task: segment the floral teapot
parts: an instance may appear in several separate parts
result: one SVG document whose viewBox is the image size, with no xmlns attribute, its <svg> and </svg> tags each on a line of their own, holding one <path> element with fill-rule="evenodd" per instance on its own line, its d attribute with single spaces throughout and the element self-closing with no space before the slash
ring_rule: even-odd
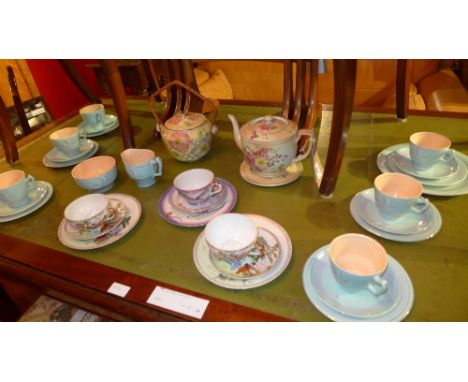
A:
<svg viewBox="0 0 468 382">
<path fill-rule="evenodd" d="M 313 137 L 313 131 L 306 129 L 299 129 L 296 123 L 283 117 L 269 115 L 249 121 L 240 128 L 236 119 L 233 115 L 227 115 L 233 126 L 235 140 L 238 147 L 243 151 L 245 160 L 252 172 L 260 176 L 269 178 L 285 176 L 287 173 L 286 169 L 291 164 L 305 159 L 309 155 L 312 145 L 308 145 L 307 151 L 303 154 L 297 155 L 298 141 L 302 135 Z"/>
<path fill-rule="evenodd" d="M 165 146 L 172 156 L 178 160 L 185 162 L 192 162 L 198 160 L 208 153 L 211 147 L 212 138 L 212 134 L 216 133 L 217 129 L 215 123 L 217 115 L 217 110 L 211 101 L 203 96 L 199 93 L 179 81 L 172 81 L 150 96 L 150 105 L 154 116 L 157 122 L 156 129 L 161 135 Z M 212 121 L 208 120 L 203 114 L 185 111 L 181 112 L 177 112 L 163 123 L 155 111 L 153 105 L 156 96 L 164 90 L 175 85 L 182 87 L 191 93 L 197 96 L 210 105 L 214 112 Z"/>
</svg>

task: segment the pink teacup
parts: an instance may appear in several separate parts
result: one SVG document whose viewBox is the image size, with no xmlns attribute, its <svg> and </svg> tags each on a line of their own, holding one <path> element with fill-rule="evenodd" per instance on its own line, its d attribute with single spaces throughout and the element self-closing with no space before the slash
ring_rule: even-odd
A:
<svg viewBox="0 0 468 382">
<path fill-rule="evenodd" d="M 207 169 L 191 169 L 180 174 L 174 179 L 173 184 L 179 193 L 189 204 L 196 205 L 204 203 L 212 196 L 222 191 L 222 185 L 221 185 L 215 181 L 215 177 L 213 172 Z"/>
</svg>

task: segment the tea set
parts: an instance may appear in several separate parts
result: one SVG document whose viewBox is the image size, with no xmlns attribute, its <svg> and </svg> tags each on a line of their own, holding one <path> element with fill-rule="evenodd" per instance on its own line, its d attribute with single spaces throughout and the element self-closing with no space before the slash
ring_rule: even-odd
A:
<svg viewBox="0 0 468 382">
<path fill-rule="evenodd" d="M 292 259 L 292 242 L 286 230 L 278 223 L 264 216 L 231 212 L 237 203 L 237 191 L 231 183 L 205 168 L 193 168 L 177 175 L 168 189 L 160 197 L 158 207 L 161 217 L 170 224 L 182 227 L 205 227 L 196 240 L 193 249 L 194 264 L 202 276 L 215 285 L 228 289 L 243 290 L 260 287 L 280 277 Z M 355 194 L 350 204 L 351 215 L 360 226 L 374 235 L 394 241 L 413 242 L 429 239 L 438 233 L 442 225 L 442 218 L 436 207 L 422 195 L 460 195 L 468 192 L 468 157 L 450 148 L 451 140 L 437 133 L 422 132 L 411 135 L 408 143 L 389 147 L 378 154 L 377 165 L 383 173 L 375 178 L 373 187 Z M 327 317 L 336 321 L 402 321 L 409 313 L 414 303 L 414 289 L 407 273 L 379 242 L 369 236 L 348 232 L 335 238 L 330 243 L 316 250 L 305 263 L 302 276 L 304 290 L 314 306 Z M 80 250 L 90 250 L 111 244 L 123 237 L 136 225 L 141 216 L 141 204 L 133 196 L 121 194 L 103 194 L 112 188 L 117 176 L 116 159 L 105 155 L 90 158 L 97 152 L 98 144 L 86 138 L 107 133 L 119 126 L 115 116 L 106 116 L 103 105 L 91 105 L 79 110 L 84 121 L 80 126 L 61 129 L 49 135 L 54 147 L 43 159 L 47 167 L 62 167 L 74 165 L 71 174 L 76 183 L 90 193 L 73 201 L 66 207 L 58 231 L 59 240 L 68 247 Z M 304 154 L 297 155 L 298 141 L 303 136 L 313 137 L 311 131 L 301 129 L 293 122 L 278 116 L 266 116 L 252 120 L 240 127 L 234 116 L 228 115 L 233 127 L 235 141 L 245 157 L 240 166 L 240 175 L 246 181 L 257 186 L 272 187 L 288 184 L 299 178 L 304 170 L 301 161 L 309 155 L 312 144 Z M 210 151 L 212 134 L 216 132 L 215 124 L 200 113 L 178 112 L 163 124 L 156 114 L 157 124 L 165 146 L 175 159 L 186 162 L 198 160 Z M 53 188 L 48 182 L 38 181 L 18 169 L 0 175 L 0 222 L 16 219 L 38 209 L 52 196 Z M 145 149 L 126 149 L 120 155 L 126 171 L 139 188 L 151 187 L 162 174 L 163 164 L 153 151 Z"/>
</svg>

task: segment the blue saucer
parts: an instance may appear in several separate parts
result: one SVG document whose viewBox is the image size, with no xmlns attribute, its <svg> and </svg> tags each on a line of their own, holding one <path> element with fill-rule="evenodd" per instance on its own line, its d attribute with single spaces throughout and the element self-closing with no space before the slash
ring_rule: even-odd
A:
<svg viewBox="0 0 468 382">
<path fill-rule="evenodd" d="M 89 138 L 99 136 L 105 134 L 114 130 L 119 126 L 119 122 L 117 117 L 115 115 L 107 114 L 104 117 L 104 125 L 102 129 L 93 129 L 88 125 L 84 121 L 78 125 L 79 128 L 86 132 L 86 136 Z"/>
<path fill-rule="evenodd" d="M 421 170 L 414 168 L 411 159 L 409 152 L 409 144 L 394 151 L 391 155 L 396 166 L 407 174 L 426 179 L 439 179 L 445 177 L 453 176 L 458 170 L 460 167 L 455 157 L 449 162 L 445 162 L 441 161 L 435 164 L 431 167 L 427 169 Z"/>
<path fill-rule="evenodd" d="M 328 255 L 329 245 L 325 245 L 312 254 L 307 261 L 303 270 L 303 286 L 309 299 L 319 311 L 332 320 L 337 321 L 359 321 L 363 322 L 376 321 L 401 321 L 410 313 L 414 300 L 414 290 L 409 276 L 397 261 L 388 255 L 388 268 L 384 275 L 389 285 L 389 290 L 384 296 L 374 297 L 370 292 L 364 291 L 354 295 L 350 295 L 343 291 L 333 277 L 329 264 Z"/>
<path fill-rule="evenodd" d="M 430 203 L 428 208 L 432 216 L 432 219 L 425 231 L 409 234 L 402 234 L 384 231 L 384 230 L 368 223 L 364 219 L 364 215 L 362 207 L 363 193 L 370 190 L 366 190 L 355 195 L 351 201 L 350 206 L 350 212 L 355 221 L 364 229 L 380 237 L 390 240 L 401 242 L 416 242 L 426 240 L 431 238 L 437 234 L 441 228 L 442 224 L 442 219 L 440 213 L 434 205 Z"/>
<path fill-rule="evenodd" d="M 383 218 L 378 209 L 375 202 L 375 192 L 373 188 L 360 192 L 357 196 L 356 204 L 360 218 L 369 224 L 383 231 L 396 234 L 407 235 L 414 234 L 426 231 L 431 227 L 432 221 L 432 210 L 434 208 L 431 203 L 422 213 L 418 213 L 411 211 L 396 219 L 391 220 Z"/>
</svg>

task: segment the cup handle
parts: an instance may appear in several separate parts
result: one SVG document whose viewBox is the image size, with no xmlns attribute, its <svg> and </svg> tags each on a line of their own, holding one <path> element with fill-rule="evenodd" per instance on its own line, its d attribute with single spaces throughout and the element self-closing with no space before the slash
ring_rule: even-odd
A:
<svg viewBox="0 0 468 382">
<path fill-rule="evenodd" d="M 448 163 L 449 163 L 454 160 L 454 151 L 453 149 L 449 149 L 441 158 L 442 161 Z"/>
<path fill-rule="evenodd" d="M 36 188 L 36 182 L 35 178 L 31 175 L 28 175 L 25 179 L 28 184 L 27 186 L 28 190 L 29 191 L 30 191 Z"/>
<path fill-rule="evenodd" d="M 155 157 L 155 158 L 150 161 L 150 162 L 153 166 L 154 170 L 154 176 L 162 176 L 163 166 L 162 159 L 161 161 L 160 157 Z"/>
<path fill-rule="evenodd" d="M 86 130 L 82 129 L 81 128 L 78 134 L 80 141 L 80 147 L 85 145 L 87 141 L 87 134 Z"/>
<path fill-rule="evenodd" d="M 213 182 L 213 185 L 210 194 L 210 196 L 212 196 L 221 192 L 223 188 L 224 187 L 220 184 L 216 182 Z"/>
<path fill-rule="evenodd" d="M 388 285 L 387 281 L 383 279 L 379 276 L 374 276 L 373 280 L 372 281 L 368 283 L 367 288 L 373 295 L 378 296 L 383 294 L 387 292 L 388 286 Z"/>
<path fill-rule="evenodd" d="M 301 137 L 304 136 L 308 136 L 312 139 L 306 151 L 302 154 L 299 154 L 296 158 L 295 157 L 291 163 L 294 163 L 299 162 L 307 158 L 311 150 L 315 143 L 315 139 L 313 131 L 310 129 L 301 129 L 298 131 L 298 135 L 296 139 L 297 143 Z"/>
<path fill-rule="evenodd" d="M 419 214 L 423 213 L 428 207 L 429 205 L 429 200 L 426 198 L 421 197 L 419 198 L 418 198 L 414 205 L 411 206 L 412 211 Z"/>
</svg>

